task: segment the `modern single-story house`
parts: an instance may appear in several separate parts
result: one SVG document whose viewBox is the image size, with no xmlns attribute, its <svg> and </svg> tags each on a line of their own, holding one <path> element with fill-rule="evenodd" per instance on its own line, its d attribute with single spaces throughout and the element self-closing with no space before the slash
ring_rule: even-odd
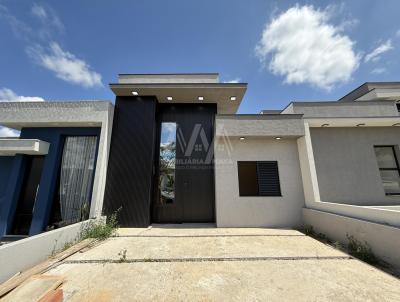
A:
<svg viewBox="0 0 400 302">
<path fill-rule="evenodd" d="M 400 147 L 400 82 L 384 83 L 365 83 L 337 101 L 321 102 L 292 102 L 282 110 L 266 110 L 256 114 L 236 114 L 247 88 L 247 83 L 220 83 L 216 73 L 204 74 L 121 74 L 117 83 L 109 85 L 116 96 L 115 103 L 99 101 L 16 103 L 0 103 L 0 125 L 21 130 L 19 138 L 0 138 L 0 237 L 33 235 L 118 211 L 119 223 L 125 227 L 146 227 L 153 223 L 213 222 L 219 227 L 298 227 L 304 223 L 304 209 L 323 210 L 332 213 L 358 213 L 358 208 L 387 210 L 393 219 L 381 221 L 365 214 L 376 222 L 400 226 L 400 169 L 399 165 Z"/>
</svg>

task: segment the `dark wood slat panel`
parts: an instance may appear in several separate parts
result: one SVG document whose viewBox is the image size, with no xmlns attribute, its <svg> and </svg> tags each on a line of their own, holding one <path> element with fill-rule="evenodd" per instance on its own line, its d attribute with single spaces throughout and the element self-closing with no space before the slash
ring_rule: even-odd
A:
<svg viewBox="0 0 400 302">
<path fill-rule="evenodd" d="M 117 97 L 115 107 L 114 119 L 110 153 L 108 166 L 106 187 L 103 210 L 106 215 L 110 215 L 119 208 L 122 208 L 118 216 L 119 224 L 124 227 L 147 227 L 150 223 L 150 207 L 152 191 L 153 164 L 155 143 L 156 117 L 156 99 L 153 97 Z"/>
</svg>

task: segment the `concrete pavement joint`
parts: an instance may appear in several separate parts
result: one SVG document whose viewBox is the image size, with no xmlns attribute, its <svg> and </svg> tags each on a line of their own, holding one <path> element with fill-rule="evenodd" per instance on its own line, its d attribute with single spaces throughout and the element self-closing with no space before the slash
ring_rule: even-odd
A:
<svg viewBox="0 0 400 302">
<path fill-rule="evenodd" d="M 116 259 L 107 259 L 75 260 L 67 260 L 59 264 L 99 264 L 112 263 L 110 264 L 119 263 L 141 263 L 152 262 L 161 263 L 184 262 L 225 262 L 223 261 L 232 262 L 259 261 L 267 261 L 282 260 L 286 261 L 311 260 L 354 260 L 354 258 L 350 256 L 336 256 L 308 257 L 303 257 L 239 257 L 203 258 L 167 258 L 131 259 L 127 259 L 123 261 Z"/>
</svg>

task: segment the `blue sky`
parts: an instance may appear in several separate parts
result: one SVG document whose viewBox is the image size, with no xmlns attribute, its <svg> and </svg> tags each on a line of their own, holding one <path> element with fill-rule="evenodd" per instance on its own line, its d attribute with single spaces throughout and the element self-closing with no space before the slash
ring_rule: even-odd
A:
<svg viewBox="0 0 400 302">
<path fill-rule="evenodd" d="M 279 109 L 294 100 L 335 100 L 367 81 L 398 81 L 400 66 L 399 58 L 400 38 L 400 0 L 373 1 L 365 0 L 336 2 L 326 1 L 238 1 L 232 0 L 178 1 L 73 1 L 0 1 L 0 100 L 46 100 L 97 99 L 114 101 L 114 97 L 107 84 L 116 82 L 117 73 L 168 73 L 191 72 L 219 72 L 221 81 L 239 81 L 248 83 L 248 89 L 238 113 L 257 113 L 263 109 Z"/>
</svg>

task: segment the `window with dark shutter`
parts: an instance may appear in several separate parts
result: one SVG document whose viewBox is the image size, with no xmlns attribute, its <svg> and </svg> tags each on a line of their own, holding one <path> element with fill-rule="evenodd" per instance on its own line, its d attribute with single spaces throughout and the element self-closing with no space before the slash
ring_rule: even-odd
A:
<svg viewBox="0 0 400 302">
<path fill-rule="evenodd" d="M 279 180 L 278 163 L 275 161 L 239 161 L 238 164 L 239 192 L 239 196 L 281 196 L 280 182 Z"/>
</svg>

